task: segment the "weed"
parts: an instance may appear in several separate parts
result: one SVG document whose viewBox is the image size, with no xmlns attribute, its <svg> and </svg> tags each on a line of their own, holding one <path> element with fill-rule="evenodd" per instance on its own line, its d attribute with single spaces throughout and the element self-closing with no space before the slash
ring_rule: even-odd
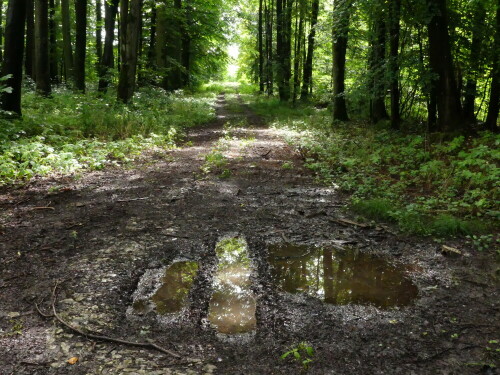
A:
<svg viewBox="0 0 500 375">
<path fill-rule="evenodd" d="M 293 162 L 291 162 L 287 161 L 282 164 L 281 168 L 287 170 L 291 170 L 295 167 L 294 166 Z"/>
<path fill-rule="evenodd" d="M 288 351 L 281 355 L 281 359 L 285 359 L 290 356 L 292 356 L 293 360 L 301 364 L 302 368 L 306 371 L 309 367 L 313 361 L 314 354 L 314 350 L 312 346 L 305 342 L 301 342 L 295 346 L 292 346 Z"/>
</svg>

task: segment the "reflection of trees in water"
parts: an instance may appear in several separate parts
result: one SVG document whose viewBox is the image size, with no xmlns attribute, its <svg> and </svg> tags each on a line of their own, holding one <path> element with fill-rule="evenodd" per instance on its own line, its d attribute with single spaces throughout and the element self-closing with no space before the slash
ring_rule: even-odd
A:
<svg viewBox="0 0 500 375">
<path fill-rule="evenodd" d="M 165 275 L 162 279 L 163 284 L 152 297 L 152 301 L 156 304 L 157 310 L 160 314 L 172 313 L 179 312 L 184 306 L 198 269 L 198 262 L 177 262 L 172 265 L 165 271 Z"/>
<path fill-rule="evenodd" d="M 224 239 L 217 245 L 216 250 L 219 262 L 217 272 L 214 281 L 214 290 L 210 302 L 208 319 L 217 329 L 221 333 L 231 334 L 248 332 L 254 329 L 256 325 L 255 310 L 256 312 L 256 303 L 253 297 L 250 289 L 251 283 L 250 276 L 251 272 L 250 267 L 250 260 L 247 255 L 246 244 L 243 239 L 236 238 Z"/>
<path fill-rule="evenodd" d="M 273 265 L 273 277 L 278 285 L 285 291 L 291 293 L 305 292 L 313 296 L 324 299 L 326 303 L 339 304 L 355 303 L 364 304 L 373 304 L 380 307 L 385 307 L 408 304 L 417 295 L 418 290 L 404 275 L 402 271 L 389 264 L 382 258 L 360 253 L 356 250 L 341 253 L 327 248 L 311 252 L 305 251 L 303 246 L 288 246 L 286 250 L 282 249 L 275 252 L 281 255 L 285 254 L 288 256 L 275 257 L 271 256 L 270 261 Z M 294 257 L 294 250 L 299 256 Z"/>
</svg>

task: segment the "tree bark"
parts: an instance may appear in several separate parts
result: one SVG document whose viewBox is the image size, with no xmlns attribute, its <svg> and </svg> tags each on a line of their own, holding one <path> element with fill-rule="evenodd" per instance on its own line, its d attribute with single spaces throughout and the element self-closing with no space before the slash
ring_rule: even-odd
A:
<svg viewBox="0 0 500 375">
<path fill-rule="evenodd" d="M 36 88 L 38 93 L 44 96 L 49 96 L 51 92 L 50 77 L 49 40 L 48 0 L 36 0 L 35 5 L 35 31 L 36 47 L 35 54 Z"/>
<path fill-rule="evenodd" d="M 498 123 L 497 124 L 500 108 L 500 44 L 500 0 L 497 0 L 496 21 L 496 27 L 494 43 L 492 77 L 490 97 L 486 122 L 485 124 L 486 128 L 494 132 L 499 132 Z"/>
<path fill-rule="evenodd" d="M 333 37 L 333 117 L 334 121 L 349 121 L 345 96 L 345 77 L 346 55 L 348 43 L 349 22 L 351 9 L 351 0 L 339 0 L 335 2 L 333 29 L 332 33 Z"/>
<path fill-rule="evenodd" d="M 121 58 L 121 65 L 118 89 L 118 99 L 126 103 L 131 100 L 135 91 L 136 82 L 137 62 L 139 41 L 139 37 L 141 32 L 142 0 L 121 0 L 120 3 L 121 40 L 120 50 Z"/>
<path fill-rule="evenodd" d="M 86 42 L 87 38 L 86 34 L 87 24 L 87 0 L 75 0 L 76 29 L 75 38 L 75 53 L 74 66 L 75 88 L 78 91 L 85 92 L 85 71 L 86 49 Z"/>
<path fill-rule="evenodd" d="M 71 24 L 70 13 L 69 0 L 61 0 L 62 29 L 63 43 L 64 66 L 65 74 L 65 80 L 67 83 L 73 80 L 73 57 L 71 35 Z"/>
<path fill-rule="evenodd" d="M 0 46 L 4 44 L 2 42 L 3 40 L 3 0 L 0 0 Z M 1 47 L 0 50 L 0 64 L 3 58 L 3 52 Z"/>
<path fill-rule="evenodd" d="M 184 9 L 184 18 L 182 23 L 181 21 L 181 35 L 182 47 L 181 62 L 182 66 L 181 79 L 181 85 L 184 87 L 189 86 L 191 82 L 191 46 L 192 40 L 191 36 L 189 32 L 189 28 L 191 21 L 191 13 L 193 10 L 188 1 L 186 1 L 186 6 L 182 9 Z"/>
<path fill-rule="evenodd" d="M 21 97 L 22 75 L 24 48 L 24 40 L 26 16 L 26 10 L 27 0 L 9 0 L 6 18 L 6 22 L 4 42 L 4 58 L 2 64 L 2 71 L 1 76 L 11 75 L 11 77 L 5 81 L 5 85 L 12 88 L 12 93 L 2 92 L 0 99 L 1 106 L 4 111 L 13 112 L 20 116 L 22 115 L 21 106 Z"/>
<path fill-rule="evenodd" d="M 103 53 L 98 69 L 99 79 L 98 90 L 101 92 L 105 92 L 110 83 L 109 72 L 114 66 L 114 46 L 116 17 L 118 9 L 118 4 L 119 0 L 114 0 L 110 1 L 105 1 L 105 39 Z"/>
<path fill-rule="evenodd" d="M 315 42 L 316 28 L 319 11 L 319 0 L 313 0 L 312 4 L 311 19 L 311 28 L 308 37 L 308 46 L 306 58 L 304 65 L 303 79 L 303 83 L 301 93 L 301 100 L 307 100 L 309 95 L 310 89 L 312 85 L 313 56 L 314 52 Z"/>
<path fill-rule="evenodd" d="M 150 37 L 149 42 L 148 55 L 148 59 L 149 67 L 151 68 L 155 67 L 155 59 L 156 33 L 157 28 L 156 24 L 157 16 L 157 10 L 156 3 L 154 0 L 152 3 L 151 16 Z"/>
<path fill-rule="evenodd" d="M 294 104 L 296 100 L 299 93 L 301 81 L 301 72 L 302 54 L 304 27 L 305 7 L 306 3 L 302 0 L 297 0 L 298 16 L 298 27 L 296 21 L 295 47 L 294 56 L 294 65 L 293 94 L 292 96 Z"/>
<path fill-rule="evenodd" d="M 428 7 L 431 15 L 431 19 L 428 25 L 429 47 L 429 58 L 431 71 L 436 77 L 432 82 L 433 87 L 436 91 L 438 114 L 437 127 L 437 131 L 448 132 L 464 130 L 465 123 L 462 117 L 462 111 L 460 101 L 460 96 L 456 84 L 448 30 L 448 22 L 446 0 L 427 0 Z"/>
</svg>

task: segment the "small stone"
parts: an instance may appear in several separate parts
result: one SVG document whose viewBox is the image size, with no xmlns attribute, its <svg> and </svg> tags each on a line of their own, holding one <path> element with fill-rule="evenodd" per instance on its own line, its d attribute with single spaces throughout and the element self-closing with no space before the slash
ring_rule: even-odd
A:
<svg viewBox="0 0 500 375">
<path fill-rule="evenodd" d="M 21 315 L 20 312 L 10 312 L 6 315 L 10 318 L 16 318 L 20 316 Z"/>
</svg>

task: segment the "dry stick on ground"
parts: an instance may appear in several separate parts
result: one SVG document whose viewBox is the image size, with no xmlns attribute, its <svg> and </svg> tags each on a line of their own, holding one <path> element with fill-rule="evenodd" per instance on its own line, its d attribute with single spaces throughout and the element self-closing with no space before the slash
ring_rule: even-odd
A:
<svg viewBox="0 0 500 375">
<path fill-rule="evenodd" d="M 145 348 L 149 349 L 153 349 L 176 358 L 182 358 L 181 356 L 152 342 L 143 343 L 139 342 L 134 342 L 121 339 L 114 338 L 97 334 L 90 331 L 85 332 L 71 325 L 62 319 L 57 312 L 55 305 L 56 304 L 57 294 L 58 282 L 56 282 L 52 294 L 52 302 L 51 304 L 53 315 L 44 314 L 36 303 L 35 306 L 40 315 L 46 318 L 55 318 L 58 322 L 72 331 L 76 333 L 89 339 L 116 343 L 125 345 Z"/>
</svg>

